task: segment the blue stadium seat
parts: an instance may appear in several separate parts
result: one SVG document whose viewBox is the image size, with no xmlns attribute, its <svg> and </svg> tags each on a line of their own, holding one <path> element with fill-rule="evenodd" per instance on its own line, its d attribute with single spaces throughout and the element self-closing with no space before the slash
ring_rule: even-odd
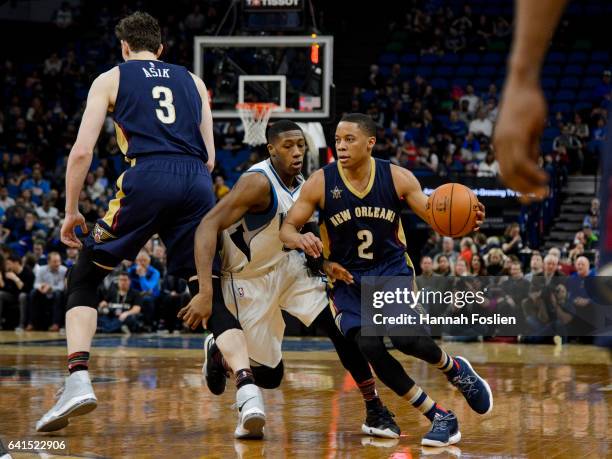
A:
<svg viewBox="0 0 612 459">
<path fill-rule="evenodd" d="M 420 63 L 429 65 L 436 64 L 440 61 L 440 57 L 436 55 L 432 54 L 425 54 L 420 57 Z"/>
<path fill-rule="evenodd" d="M 418 61 L 418 56 L 415 54 L 408 53 L 401 56 L 400 62 L 403 64 L 416 64 Z"/>
<path fill-rule="evenodd" d="M 477 73 L 479 75 L 483 77 L 492 77 L 498 74 L 498 68 L 494 66 L 483 66 L 478 68 Z"/>
<path fill-rule="evenodd" d="M 600 15 L 604 13 L 604 8 L 599 4 L 591 4 L 585 6 L 585 14 L 589 16 L 596 16 Z"/>
<path fill-rule="evenodd" d="M 572 110 L 572 105 L 566 102 L 559 102 L 554 104 L 553 105 L 552 103 L 550 112 L 554 115 L 558 112 L 565 113 L 571 112 Z"/>
<path fill-rule="evenodd" d="M 386 77 L 390 76 L 391 72 L 391 68 L 388 66 L 380 66 L 379 68 L 379 72 L 381 76 Z"/>
<path fill-rule="evenodd" d="M 557 127 L 549 127 L 545 129 L 544 128 L 543 134 L 542 136 L 543 140 L 549 140 L 552 142 L 553 139 L 561 133 Z"/>
<path fill-rule="evenodd" d="M 449 53 L 442 56 L 441 61 L 441 63 L 446 65 L 459 64 L 460 60 L 459 56 L 457 54 L 453 53 Z"/>
<path fill-rule="evenodd" d="M 554 63 L 558 64 L 565 63 L 566 59 L 566 57 L 565 53 L 561 52 L 550 52 L 546 59 L 547 64 L 548 63 Z"/>
<path fill-rule="evenodd" d="M 559 87 L 563 89 L 577 89 L 579 86 L 580 82 L 578 78 L 576 77 L 566 77 L 561 79 Z"/>
<path fill-rule="evenodd" d="M 381 64 L 385 64 L 389 65 L 394 64 L 399 62 L 399 56 L 395 53 L 383 53 L 379 58 L 379 63 Z"/>
<path fill-rule="evenodd" d="M 594 93 L 592 89 L 583 89 L 579 92 L 577 97 L 579 101 L 592 101 L 594 97 Z"/>
<path fill-rule="evenodd" d="M 560 75 L 560 70 L 559 66 L 550 64 L 548 65 L 544 65 L 543 68 L 543 72 L 542 72 L 544 76 L 551 76 Z"/>
<path fill-rule="evenodd" d="M 557 80 L 555 78 L 545 77 L 547 78 L 542 78 L 541 84 L 542 84 L 543 89 L 555 89 L 557 84 Z"/>
<path fill-rule="evenodd" d="M 604 64 L 598 63 L 592 63 L 587 66 L 586 71 L 585 73 L 590 76 L 599 76 L 604 72 L 605 68 Z"/>
<path fill-rule="evenodd" d="M 580 51 L 575 51 L 571 53 L 570 53 L 568 57 L 568 64 L 584 63 L 588 61 L 590 59 L 589 58 L 586 52 Z"/>
<path fill-rule="evenodd" d="M 434 73 L 436 76 L 443 77 L 452 77 L 454 73 L 454 68 L 450 66 L 442 65 L 444 66 L 439 66 L 435 69 Z"/>
<path fill-rule="evenodd" d="M 482 61 L 483 64 L 501 64 L 504 60 L 503 54 L 501 53 L 497 53 L 489 52 L 484 55 Z"/>
<path fill-rule="evenodd" d="M 427 78 L 433 75 L 433 69 L 431 66 L 421 65 L 415 69 L 415 74 L 419 75 L 425 78 Z"/>
<path fill-rule="evenodd" d="M 601 80 L 601 78 L 597 77 L 587 77 L 582 80 L 582 87 L 585 88 L 594 88 L 598 85 Z"/>
<path fill-rule="evenodd" d="M 581 102 L 576 102 L 574 105 L 574 111 L 590 110 L 591 109 L 593 104 L 589 102 L 583 101 L 579 101 Z"/>
<path fill-rule="evenodd" d="M 447 79 L 443 78 L 435 78 L 430 82 L 431 84 L 433 89 L 436 90 L 448 90 L 449 86 L 449 83 Z"/>
<path fill-rule="evenodd" d="M 462 63 L 467 64 L 476 64 L 480 62 L 480 56 L 476 53 L 467 53 L 465 54 L 464 54 L 462 59 Z"/>
<path fill-rule="evenodd" d="M 583 74 L 583 68 L 581 65 L 571 64 L 573 65 L 568 65 L 564 70 L 564 74 L 569 75 L 575 76 L 579 76 Z"/>
<path fill-rule="evenodd" d="M 562 89 L 564 90 L 559 90 L 555 95 L 553 100 L 559 101 L 561 102 L 570 101 L 574 101 L 576 98 L 576 92 L 568 89 Z"/>
<path fill-rule="evenodd" d="M 608 52 L 606 51 L 593 51 L 591 54 L 591 61 L 593 62 L 597 62 L 605 64 L 609 64 L 610 62 L 610 56 Z"/>
<path fill-rule="evenodd" d="M 491 82 L 491 80 L 487 78 L 476 78 L 473 83 L 476 90 L 477 91 L 481 92 L 487 90 L 487 89 Z"/>
<path fill-rule="evenodd" d="M 373 101 L 376 97 L 376 92 L 373 90 L 366 90 L 362 92 L 361 97 L 362 100 L 366 105 Z"/>
<path fill-rule="evenodd" d="M 465 88 L 469 82 L 470 81 L 466 78 L 454 78 L 451 83 L 452 86 L 458 86 L 462 88 Z"/>
<path fill-rule="evenodd" d="M 457 68 L 456 75 L 460 77 L 470 77 L 474 75 L 475 73 L 475 68 L 472 66 L 466 65 L 462 65 Z"/>
</svg>

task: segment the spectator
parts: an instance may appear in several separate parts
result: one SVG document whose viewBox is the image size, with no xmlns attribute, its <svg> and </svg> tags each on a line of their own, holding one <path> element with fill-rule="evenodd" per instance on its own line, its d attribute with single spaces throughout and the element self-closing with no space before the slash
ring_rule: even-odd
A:
<svg viewBox="0 0 612 459">
<path fill-rule="evenodd" d="M 469 274 L 467 262 L 462 258 L 458 258 L 454 268 L 455 268 L 454 273 L 455 276 L 461 277 L 466 276 Z"/>
<path fill-rule="evenodd" d="M 442 254 L 441 254 L 436 257 L 434 264 L 434 271 L 437 275 L 442 276 L 451 276 L 453 272 L 453 269 L 448 257 Z"/>
<path fill-rule="evenodd" d="M 499 165 L 492 151 L 488 150 L 486 156 L 486 158 L 479 164 L 477 174 L 478 177 L 494 177 L 499 175 Z"/>
<path fill-rule="evenodd" d="M 48 230 L 52 230 L 56 226 L 59 221 L 59 213 L 58 209 L 54 206 L 49 198 L 45 197 L 42 201 L 42 206 L 36 208 L 36 213 L 40 221 Z"/>
<path fill-rule="evenodd" d="M 15 205 L 15 200 L 11 197 L 9 195 L 8 190 L 6 187 L 2 187 L 1 189 L 0 187 L 0 208 L 1 208 L 5 211 L 9 208 Z"/>
<path fill-rule="evenodd" d="M 470 266 L 472 257 L 475 252 L 476 254 L 476 248 L 473 241 L 471 237 L 463 237 L 460 243 L 460 250 L 459 257 L 465 260 L 467 264 L 466 268 Z"/>
<path fill-rule="evenodd" d="M 32 289 L 34 282 L 34 275 L 28 267 L 23 265 L 21 257 L 14 253 L 10 253 L 5 262 L 4 274 L 0 280 L 0 310 L 7 306 L 12 307 L 19 306 L 19 316 L 18 329 L 23 329 L 24 325 L 28 322 L 27 311 L 27 295 Z M 31 324 L 25 330 L 32 330 Z M 2 311 L 0 311 L 0 319 L 2 316 Z"/>
<path fill-rule="evenodd" d="M 596 227 L 596 225 L 593 225 L 592 221 L 593 217 L 597 219 L 599 217 L 600 209 L 600 203 L 598 199 L 594 198 L 591 202 L 589 213 L 584 217 L 583 222 L 583 226 L 586 225 L 591 225 L 591 227 Z"/>
<path fill-rule="evenodd" d="M 530 282 L 532 281 L 534 276 L 540 275 L 543 271 L 543 260 L 541 255 L 538 251 L 531 254 L 530 263 L 530 272 L 525 275 L 525 279 Z"/>
<path fill-rule="evenodd" d="M 474 135 L 479 137 L 482 136 L 489 138 L 491 137 L 493 130 L 493 125 L 492 121 L 488 118 L 486 113 L 484 109 L 480 109 L 476 119 L 472 120 L 469 126 L 469 132 L 473 133 Z"/>
<path fill-rule="evenodd" d="M 459 114 L 456 110 L 451 111 L 449 119 L 445 126 L 448 131 L 454 136 L 463 138 L 467 134 L 468 130 L 467 126 L 465 122 L 459 118 Z"/>
<path fill-rule="evenodd" d="M 421 271 L 421 276 L 426 278 L 431 277 L 433 277 L 437 275 L 434 271 L 433 266 L 433 261 L 431 257 L 427 256 L 422 256 L 421 259 L 420 265 Z"/>
<path fill-rule="evenodd" d="M 79 250 L 73 247 L 68 247 L 66 250 L 66 257 L 64 261 L 64 265 L 68 268 L 72 267 L 76 262 L 78 260 Z"/>
<path fill-rule="evenodd" d="M 595 87 L 594 92 L 594 96 L 598 103 L 607 96 L 609 96 L 612 91 L 612 72 L 609 70 L 605 70 L 602 75 L 600 83 Z"/>
<path fill-rule="evenodd" d="M 505 241 L 502 245 L 502 249 L 505 254 L 509 256 L 512 255 L 518 256 L 522 249 L 523 249 L 523 245 L 520 233 L 520 227 L 518 223 L 513 223 L 507 227 L 504 235 Z"/>
<path fill-rule="evenodd" d="M 73 22 L 73 17 L 72 10 L 70 6 L 69 2 L 64 1 L 59 9 L 55 13 L 55 17 L 54 22 L 57 27 L 61 29 L 65 29 L 71 26 Z"/>
<path fill-rule="evenodd" d="M 558 270 L 559 262 L 559 257 L 553 254 L 549 254 L 544 257 L 543 270 L 541 274 L 535 275 L 533 277 L 534 282 L 538 281 L 538 284 L 544 284 L 541 286 L 557 285 L 559 278 L 563 277 L 563 274 Z"/>
<path fill-rule="evenodd" d="M 585 239 L 584 246 L 585 250 L 593 250 L 597 246 L 598 242 L 598 236 L 594 232 L 590 223 L 585 223 L 587 224 L 583 224 L 583 231 Z"/>
<path fill-rule="evenodd" d="M 505 257 L 502 250 L 498 248 L 492 248 L 485 256 L 486 267 L 489 276 L 497 276 L 501 274 L 504 267 Z"/>
<path fill-rule="evenodd" d="M 194 4 L 192 12 L 186 17 L 184 22 L 186 30 L 192 35 L 204 29 L 205 17 L 201 11 L 200 6 L 198 3 Z"/>
<path fill-rule="evenodd" d="M 467 108 L 470 115 L 473 115 L 477 110 L 480 104 L 480 99 L 475 93 L 474 88 L 471 84 L 467 84 L 465 93 L 459 100 L 460 104 L 467 100 L 468 106 Z"/>
<path fill-rule="evenodd" d="M 63 326 L 65 311 L 65 298 L 64 291 L 67 268 L 61 264 L 61 255 L 57 252 L 50 252 L 48 256 L 48 264 L 37 269 L 35 275 L 34 289 L 30 299 L 30 323 L 28 326 L 32 325 L 41 328 L 47 328 L 41 325 L 51 322 L 50 331 L 59 331 Z"/>
<path fill-rule="evenodd" d="M 477 253 L 474 253 L 471 260 L 470 267 L 470 271 L 472 275 L 477 276 L 487 276 L 488 274 L 486 268 L 485 263 L 481 255 Z"/>
<path fill-rule="evenodd" d="M 441 253 L 437 256 L 442 255 L 446 256 L 451 264 L 455 263 L 459 255 L 454 249 L 454 240 L 449 237 L 443 237 L 442 242 L 442 248 Z"/>
<path fill-rule="evenodd" d="M 99 312 L 98 321 L 98 327 L 101 332 L 110 333 L 115 333 L 121 331 L 125 333 L 135 332 L 139 331 L 140 327 L 139 321 L 142 309 L 140 305 L 141 295 L 136 291 L 130 287 L 130 276 L 125 272 L 121 272 L 118 277 L 117 283 L 112 285 L 109 289 L 104 291 L 98 307 Z"/>
<path fill-rule="evenodd" d="M 134 264 L 129 268 L 128 272 L 131 282 L 131 287 L 136 291 L 141 293 L 142 297 L 142 310 L 145 321 L 150 328 L 154 325 L 156 301 L 160 294 L 160 272 L 151 266 L 151 259 L 147 252 L 142 250 L 137 256 Z"/>
<path fill-rule="evenodd" d="M 220 175 L 219 175 L 215 177 L 214 186 L 214 190 L 217 201 L 224 197 L 228 192 L 229 194 L 230 189 L 225 183 L 224 178 Z"/>
</svg>

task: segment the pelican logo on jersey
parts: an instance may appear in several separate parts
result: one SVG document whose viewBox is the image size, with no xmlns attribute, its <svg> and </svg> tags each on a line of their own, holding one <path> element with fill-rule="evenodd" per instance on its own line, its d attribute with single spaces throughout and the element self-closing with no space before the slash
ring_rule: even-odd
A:
<svg viewBox="0 0 612 459">
<path fill-rule="evenodd" d="M 341 198 L 341 194 L 343 190 L 338 188 L 336 185 L 335 188 L 331 190 L 332 195 L 333 199 L 339 199 Z"/>
<path fill-rule="evenodd" d="M 117 237 L 105 229 L 98 223 L 97 222 L 94 228 L 93 233 L 94 240 L 98 243 L 111 239 L 115 239 Z"/>
<path fill-rule="evenodd" d="M 149 69 L 142 67 L 142 69 L 147 79 L 148 78 L 156 77 L 159 78 L 170 78 L 169 72 L 170 68 L 166 68 L 160 69 L 156 68 L 154 63 L 150 61 L 150 65 Z"/>
<path fill-rule="evenodd" d="M 357 207 L 354 207 L 353 212 L 356 218 L 368 218 L 383 219 L 393 223 L 396 218 L 396 212 L 390 209 L 380 207 L 364 206 Z M 351 219 L 352 215 L 349 209 L 345 209 L 333 215 L 330 220 L 335 227 Z"/>
</svg>

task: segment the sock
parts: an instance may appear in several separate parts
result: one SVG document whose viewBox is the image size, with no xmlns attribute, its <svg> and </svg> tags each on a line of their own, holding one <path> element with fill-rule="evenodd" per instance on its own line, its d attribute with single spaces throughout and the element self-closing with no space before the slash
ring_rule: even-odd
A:
<svg viewBox="0 0 612 459">
<path fill-rule="evenodd" d="M 71 374 L 77 371 L 88 370 L 89 352 L 76 352 L 68 355 L 68 369 L 70 374 Z"/>
<path fill-rule="evenodd" d="M 226 371 L 231 373 L 232 369 L 224 358 L 223 355 L 217 347 L 216 349 L 213 353 L 213 361 L 218 365 L 222 366 Z"/>
<path fill-rule="evenodd" d="M 376 388 L 375 378 L 370 378 L 357 384 L 358 387 L 361 392 L 366 405 L 366 409 L 374 408 L 383 405 L 378 395 Z"/>
<path fill-rule="evenodd" d="M 255 384 L 255 382 L 252 370 L 249 368 L 245 368 L 235 372 L 235 376 L 236 386 L 238 390 L 243 386 L 249 384 Z"/>
<path fill-rule="evenodd" d="M 447 414 L 446 410 L 443 409 L 424 392 L 419 386 L 415 384 L 403 397 L 406 399 L 427 418 L 432 422 L 436 413 Z"/>
<path fill-rule="evenodd" d="M 439 363 L 435 366 L 439 369 L 446 374 L 449 379 L 453 378 L 458 374 L 460 366 L 458 362 L 450 356 L 442 349 L 442 356 Z"/>
</svg>

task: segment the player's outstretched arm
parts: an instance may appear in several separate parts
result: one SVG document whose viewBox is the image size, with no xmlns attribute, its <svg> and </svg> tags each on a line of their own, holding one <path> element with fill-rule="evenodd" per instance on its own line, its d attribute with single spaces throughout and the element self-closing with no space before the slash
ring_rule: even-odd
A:
<svg viewBox="0 0 612 459">
<path fill-rule="evenodd" d="M 203 218 L 196 231 L 194 245 L 194 250 L 199 286 L 199 293 L 191 300 L 189 304 L 179 311 L 178 317 L 182 319 L 194 330 L 202 321 L 206 322 L 212 311 L 212 269 L 213 261 L 217 248 L 217 240 L 220 233 L 237 221 L 248 212 L 261 212 L 269 206 L 270 200 L 270 184 L 267 178 L 259 173 L 245 173 L 240 178 L 231 191 L 224 196 L 218 204 Z"/>
<path fill-rule="evenodd" d="M 299 198 L 293 205 L 289 211 L 281 227 L 280 234 L 280 239 L 287 248 L 303 250 L 308 255 L 314 257 L 319 257 L 322 253 L 323 248 L 321 240 L 311 232 L 300 234 L 300 230 L 310 219 L 317 207 L 322 207 L 323 203 L 324 189 L 324 176 L 322 170 L 318 170 L 305 182 L 301 189 Z"/>
<path fill-rule="evenodd" d="M 546 102 L 540 84 L 540 73 L 545 54 L 567 0 L 516 0 L 516 24 L 508 67 L 508 74 L 502 95 L 499 115 L 494 132 L 493 142 L 502 180 L 509 187 L 523 193 L 534 193 L 538 199 L 547 195 L 547 176 L 537 163 L 540 152 L 539 140 L 546 121 Z"/>
<path fill-rule="evenodd" d="M 80 226 L 83 232 L 88 232 L 83 216 L 79 213 L 78 202 L 80 193 L 92 160 L 93 151 L 106 116 L 112 98 L 116 93 L 116 88 L 118 87 L 119 73 L 118 67 L 99 75 L 93 82 L 88 95 L 86 106 L 75 142 L 69 155 L 66 173 L 66 192 L 65 219 L 61 229 L 61 241 L 68 246 L 80 248 L 82 244 L 75 235 L 75 227 Z"/>
<path fill-rule="evenodd" d="M 423 193 L 421 185 L 412 172 L 408 170 L 395 165 L 391 165 L 392 177 L 396 191 L 400 199 L 404 199 L 413 211 L 423 220 L 431 225 L 429 214 L 427 210 L 428 197 Z M 476 225 L 473 230 L 476 231 L 480 229 L 480 225 L 484 222 L 485 214 L 485 206 L 481 203 L 478 204 L 480 209 L 477 214 Z"/>
<path fill-rule="evenodd" d="M 193 78 L 202 101 L 202 120 L 200 125 L 200 129 L 207 151 L 208 157 L 207 166 L 210 172 L 214 169 L 216 154 L 214 142 L 213 125 L 213 120 L 209 100 L 208 92 L 204 82 L 200 78 L 193 74 L 191 74 L 192 78 Z"/>
</svg>

